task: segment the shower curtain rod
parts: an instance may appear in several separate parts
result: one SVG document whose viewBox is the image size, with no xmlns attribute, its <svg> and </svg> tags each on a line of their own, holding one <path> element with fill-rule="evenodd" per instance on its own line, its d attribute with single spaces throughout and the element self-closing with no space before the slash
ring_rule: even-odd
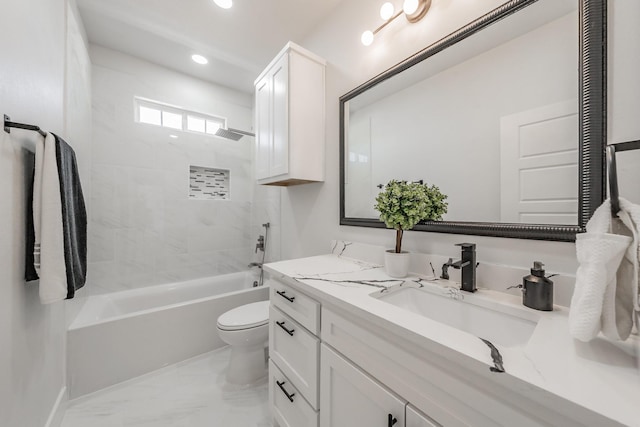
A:
<svg viewBox="0 0 640 427">
<path fill-rule="evenodd" d="M 4 131 L 10 134 L 10 128 L 16 128 L 34 131 L 36 131 L 45 138 L 47 133 L 38 126 L 19 123 L 10 121 L 10 117 L 5 114 L 4 117 Z"/>
</svg>

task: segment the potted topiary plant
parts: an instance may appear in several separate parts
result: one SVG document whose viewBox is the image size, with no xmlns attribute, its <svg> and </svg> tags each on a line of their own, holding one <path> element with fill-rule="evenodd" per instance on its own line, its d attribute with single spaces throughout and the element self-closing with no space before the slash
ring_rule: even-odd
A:
<svg viewBox="0 0 640 427">
<path fill-rule="evenodd" d="M 441 220 L 443 215 L 447 212 L 448 205 L 446 201 L 447 196 L 440 192 L 438 187 L 418 182 L 412 182 L 392 180 L 387 183 L 384 189 L 376 198 L 375 209 L 380 212 L 380 219 L 388 227 L 396 230 L 396 240 L 395 249 L 387 250 L 385 254 L 385 266 L 388 276 L 401 278 L 407 276 L 409 265 L 409 253 L 402 250 L 402 243 L 403 231 L 412 229 L 418 222 L 425 220 Z"/>
</svg>

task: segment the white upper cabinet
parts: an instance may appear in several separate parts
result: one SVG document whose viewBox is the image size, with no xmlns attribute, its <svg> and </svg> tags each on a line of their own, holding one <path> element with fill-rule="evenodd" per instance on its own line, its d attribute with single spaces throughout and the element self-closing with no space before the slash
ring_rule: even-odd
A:
<svg viewBox="0 0 640 427">
<path fill-rule="evenodd" d="M 259 184 L 285 186 L 324 181 L 325 164 L 325 61 L 316 55 L 291 42 L 290 41 L 255 81 L 256 162 L 256 178 Z"/>
</svg>

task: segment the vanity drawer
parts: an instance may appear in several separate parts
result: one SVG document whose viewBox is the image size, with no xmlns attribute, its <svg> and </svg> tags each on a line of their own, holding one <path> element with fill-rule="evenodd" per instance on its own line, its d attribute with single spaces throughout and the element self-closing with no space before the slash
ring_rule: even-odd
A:
<svg viewBox="0 0 640 427">
<path fill-rule="evenodd" d="M 276 280 L 269 280 L 270 292 L 271 303 L 311 332 L 316 335 L 319 333 L 320 319 L 320 304 L 313 299 L 289 286 L 282 283 Z"/>
<path fill-rule="evenodd" d="M 313 408 L 318 409 L 318 373 L 319 351 L 319 339 L 303 328 L 288 316 L 280 311 L 272 305 L 270 309 L 269 342 L 269 350 L 270 358 L 289 379 L 294 386 L 298 389 Z"/>
<path fill-rule="evenodd" d="M 272 361 L 269 362 L 269 399 L 274 421 L 281 427 L 318 427 L 318 414 L 305 400 L 298 391 Z"/>
</svg>

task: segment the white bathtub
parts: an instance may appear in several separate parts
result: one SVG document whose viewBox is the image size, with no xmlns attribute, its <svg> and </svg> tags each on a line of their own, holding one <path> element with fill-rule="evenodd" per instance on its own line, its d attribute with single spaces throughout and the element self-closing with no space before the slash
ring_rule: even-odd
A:
<svg viewBox="0 0 640 427">
<path fill-rule="evenodd" d="M 156 286 L 89 297 L 79 313 L 69 327 L 67 348 L 69 397 L 73 399 L 165 366 L 215 349 L 226 344 L 219 338 L 216 328 L 217 317 L 228 310 L 244 304 L 269 299 L 267 286 L 252 288 L 254 276 L 246 271 L 208 278 Z"/>
</svg>

